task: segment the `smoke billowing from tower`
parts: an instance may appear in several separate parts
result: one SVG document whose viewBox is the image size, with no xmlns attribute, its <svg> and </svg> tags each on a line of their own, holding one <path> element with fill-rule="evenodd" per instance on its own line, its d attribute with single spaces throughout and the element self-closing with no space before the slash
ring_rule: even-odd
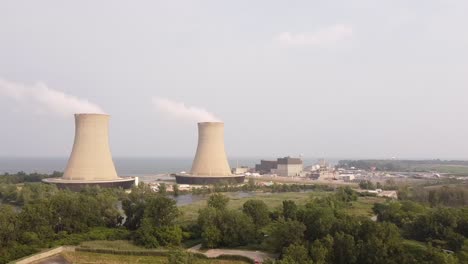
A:
<svg viewBox="0 0 468 264">
<path fill-rule="evenodd" d="M 195 176 L 231 176 L 231 171 L 225 151 L 224 142 L 224 123 L 220 122 L 202 122 L 198 124 L 198 134 L 199 132 L 198 144 L 196 154 L 192 165 L 191 174 Z"/>
<path fill-rule="evenodd" d="M 32 84 L 26 84 L 8 81 L 0 77 L 0 96 L 4 96 L 13 99 L 19 105 L 30 108 L 34 111 L 46 113 L 51 113 L 66 117 L 78 112 L 81 113 L 99 113 L 103 114 L 104 112 L 99 106 L 85 99 L 56 90 L 49 88 L 46 84 L 39 82 Z"/>
<path fill-rule="evenodd" d="M 180 120 L 184 120 L 192 122 L 220 122 L 220 119 L 218 118 L 212 113 L 208 111 L 203 108 L 194 106 L 189 106 L 182 102 L 175 101 L 165 98 L 157 97 L 153 97 L 152 102 L 155 108 L 160 112 L 164 113 L 167 117 L 176 119 Z"/>
</svg>

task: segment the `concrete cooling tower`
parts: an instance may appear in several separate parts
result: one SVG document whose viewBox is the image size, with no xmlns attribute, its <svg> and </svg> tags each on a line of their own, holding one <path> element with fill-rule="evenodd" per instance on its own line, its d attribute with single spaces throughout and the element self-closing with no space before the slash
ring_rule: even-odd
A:
<svg viewBox="0 0 468 264">
<path fill-rule="evenodd" d="M 197 176 L 211 176 L 215 175 L 220 176 L 231 176 L 231 171 L 224 148 L 224 124 L 219 122 L 205 122 L 203 123 L 198 123 L 198 134 L 199 132 L 198 144 L 196 154 L 192 165 L 191 174 Z"/>
<path fill-rule="evenodd" d="M 62 178 L 52 178 L 44 179 L 44 182 L 56 184 L 60 188 L 66 188 L 78 190 L 88 185 L 98 185 L 102 187 L 115 187 L 130 188 L 133 184 L 135 180 L 132 178 L 118 178 L 112 158 L 109 145 L 108 132 L 109 115 L 101 114 L 75 114 L 75 138 L 73 148 L 66 168 Z"/>
<path fill-rule="evenodd" d="M 198 184 L 202 185 L 207 184 L 212 184 L 221 182 L 240 183 L 244 182 L 245 176 L 243 175 L 232 175 L 231 171 L 225 151 L 224 142 L 224 123 L 218 122 L 202 122 L 198 124 L 198 144 L 195 156 L 190 173 L 188 174 L 184 174 L 176 175 L 176 179 L 177 183 L 188 184 Z"/>
</svg>

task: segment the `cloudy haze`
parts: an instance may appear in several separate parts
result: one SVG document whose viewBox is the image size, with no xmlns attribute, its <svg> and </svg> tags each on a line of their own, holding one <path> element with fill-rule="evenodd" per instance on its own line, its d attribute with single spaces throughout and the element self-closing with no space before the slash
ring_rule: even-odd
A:
<svg viewBox="0 0 468 264">
<path fill-rule="evenodd" d="M 29 92 L 20 92 L 7 88 L 0 90 L 0 156 L 68 156 L 73 142 L 74 124 L 72 113 L 79 101 L 111 114 L 110 129 L 111 146 L 114 156 L 189 157 L 195 153 L 197 132 L 196 122 L 180 117 L 169 118 L 168 105 L 183 107 L 178 109 L 197 109 L 225 122 L 227 152 L 229 156 L 269 157 L 302 154 L 306 157 L 373 158 L 449 158 L 468 159 L 468 19 L 468 1 L 417 0 L 411 1 L 350 0 L 344 1 L 186 1 L 50 1 L 5 0 L 0 3 L 0 85 L 7 83 L 26 87 Z M 158 104 L 158 98 L 166 101 L 165 108 Z"/>
</svg>

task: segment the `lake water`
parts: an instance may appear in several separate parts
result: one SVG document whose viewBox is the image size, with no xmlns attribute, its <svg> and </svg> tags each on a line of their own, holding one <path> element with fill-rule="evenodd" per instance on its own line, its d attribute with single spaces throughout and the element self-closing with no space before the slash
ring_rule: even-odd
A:
<svg viewBox="0 0 468 264">
<path fill-rule="evenodd" d="M 190 170 L 193 159 L 191 158 L 114 158 L 114 162 L 119 176 L 135 176 L 152 175 L 164 173 L 173 173 Z M 40 173 L 51 173 L 54 171 L 64 171 L 68 160 L 66 157 L 60 158 L 12 158 L 0 157 L 0 173 L 15 173 L 19 171 L 23 171 L 27 173 L 37 172 Z M 258 164 L 261 158 L 240 158 L 229 160 L 231 167 L 240 166 L 245 166 L 254 167 L 257 162 Z M 308 165 L 316 164 L 317 159 L 305 159 L 303 164 Z M 336 164 L 337 160 L 329 160 L 329 162 Z"/>
</svg>

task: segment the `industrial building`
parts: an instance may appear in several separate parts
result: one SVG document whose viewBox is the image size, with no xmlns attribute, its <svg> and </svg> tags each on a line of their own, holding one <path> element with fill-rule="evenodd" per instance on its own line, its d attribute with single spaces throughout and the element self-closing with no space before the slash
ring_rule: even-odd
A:
<svg viewBox="0 0 468 264">
<path fill-rule="evenodd" d="M 62 178 L 47 178 L 42 181 L 46 183 L 55 184 L 60 188 L 64 189 L 79 190 L 86 186 L 114 187 L 131 188 L 135 182 L 135 178 L 122 178 L 118 177 L 115 168 L 109 146 L 108 131 L 109 115 L 101 114 L 75 114 L 75 137 L 72 151 Z"/>
<path fill-rule="evenodd" d="M 303 163 L 302 159 L 298 158 L 284 157 L 286 158 L 278 158 L 277 161 L 277 168 L 271 171 L 274 173 L 278 175 L 279 176 L 300 176 L 303 170 Z"/>
<path fill-rule="evenodd" d="M 275 174 L 279 176 L 301 176 L 303 169 L 303 161 L 299 158 L 286 157 L 282 158 L 279 158 L 275 161 L 265 160 L 261 160 L 260 164 L 256 164 L 255 168 L 258 173 L 265 174 Z"/>
<path fill-rule="evenodd" d="M 196 184 L 200 185 L 220 183 L 220 182 L 243 183 L 246 175 L 232 175 L 226 154 L 224 144 L 224 123 L 220 122 L 202 122 L 198 124 L 198 135 L 199 133 L 197 149 L 190 173 L 188 174 L 176 174 L 176 182 L 180 184 Z"/>
<path fill-rule="evenodd" d="M 235 174 L 237 175 L 241 174 L 245 174 L 249 172 L 250 170 L 250 168 L 246 166 L 240 166 L 242 167 L 237 166 L 239 167 L 232 168 L 231 172 L 233 173 L 231 174 Z"/>
<path fill-rule="evenodd" d="M 260 163 L 255 165 L 255 171 L 258 173 L 263 174 L 267 174 L 271 173 L 271 171 L 277 168 L 277 161 L 275 160 L 261 160 Z"/>
</svg>

